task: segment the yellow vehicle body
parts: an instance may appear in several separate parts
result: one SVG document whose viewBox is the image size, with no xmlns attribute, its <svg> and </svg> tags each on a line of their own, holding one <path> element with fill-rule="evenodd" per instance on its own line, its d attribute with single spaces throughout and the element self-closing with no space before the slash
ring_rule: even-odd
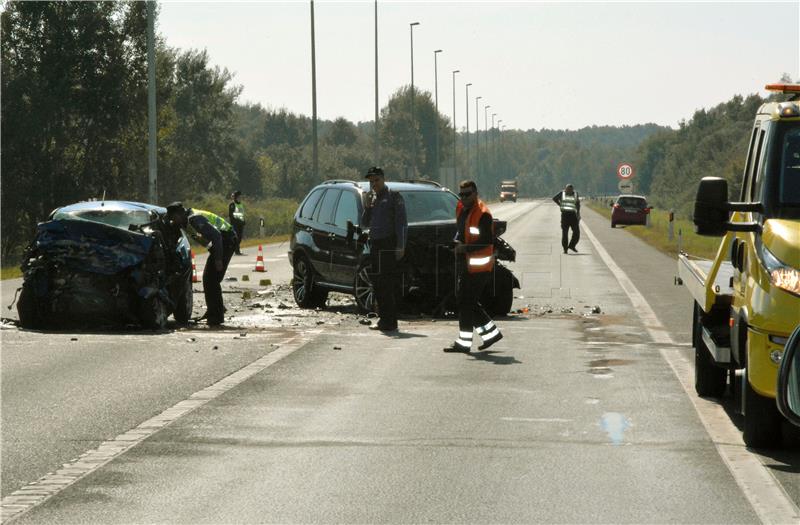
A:
<svg viewBox="0 0 800 525">
<path fill-rule="evenodd" d="M 731 317 L 747 319 L 747 357 L 748 379 L 753 389 L 763 396 L 774 398 L 776 394 L 776 381 L 780 362 L 776 359 L 782 352 L 786 339 L 800 322 L 800 297 L 774 285 L 756 249 L 760 243 L 785 264 L 800 269 L 800 221 L 769 219 L 764 221 L 762 233 L 736 233 L 730 232 L 726 235 L 739 240 L 744 247 L 743 260 L 743 271 L 734 273 L 733 284 L 734 294 L 731 309 Z M 755 219 L 751 213 L 735 213 L 731 222 L 749 222 Z"/>
</svg>

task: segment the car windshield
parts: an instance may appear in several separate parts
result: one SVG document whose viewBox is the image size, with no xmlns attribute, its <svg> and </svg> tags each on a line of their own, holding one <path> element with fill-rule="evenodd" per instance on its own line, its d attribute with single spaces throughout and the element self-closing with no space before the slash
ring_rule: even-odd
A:
<svg viewBox="0 0 800 525">
<path fill-rule="evenodd" d="M 57 211 L 54 215 L 53 220 L 84 220 L 121 228 L 128 229 L 130 225 L 140 225 L 145 224 L 151 221 L 151 216 L 149 212 L 145 210 L 99 209 L 89 209 L 85 210 Z"/>
<path fill-rule="evenodd" d="M 448 191 L 400 191 L 404 200 L 407 216 L 408 223 L 414 223 L 445 220 L 454 220 L 458 199 L 455 195 Z"/>
<path fill-rule="evenodd" d="M 506 185 L 502 186 L 501 185 L 501 190 L 504 191 L 513 191 L 517 188 L 515 186 L 511 186 Z"/>
<path fill-rule="evenodd" d="M 630 208 L 646 208 L 646 200 L 641 198 L 633 197 L 620 197 L 618 200 L 618 204 L 623 207 Z"/>
</svg>

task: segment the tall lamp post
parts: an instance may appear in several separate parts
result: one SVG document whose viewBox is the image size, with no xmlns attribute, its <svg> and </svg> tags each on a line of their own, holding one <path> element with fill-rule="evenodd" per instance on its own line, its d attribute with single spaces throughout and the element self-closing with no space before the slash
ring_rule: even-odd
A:
<svg viewBox="0 0 800 525">
<path fill-rule="evenodd" d="M 379 123 L 379 109 L 378 68 L 378 7 L 377 0 L 374 1 L 374 27 L 375 67 L 375 100 L 374 109 L 375 115 L 374 119 L 375 123 L 375 166 L 380 165 L 380 146 Z"/>
<path fill-rule="evenodd" d="M 409 23 L 410 27 L 410 38 L 411 72 L 411 111 L 412 145 L 412 174 L 411 178 L 415 180 L 417 171 L 416 167 L 417 155 L 417 142 L 414 107 L 414 70 L 413 35 L 413 28 L 421 23 L 418 22 Z"/>
<path fill-rule="evenodd" d="M 469 120 L 468 114 L 469 112 L 469 87 L 473 84 L 468 82 L 465 86 L 466 90 L 466 96 L 465 100 L 466 112 L 465 110 L 466 120 L 465 134 L 466 142 L 466 153 L 465 151 L 466 159 L 466 177 L 469 178 L 470 176 L 470 153 Z"/>
<path fill-rule="evenodd" d="M 456 117 L 456 100 L 455 79 L 455 75 L 461 71 L 459 70 L 455 70 L 452 72 L 453 78 L 453 128 L 454 132 L 453 143 L 453 172 L 456 179 L 457 179 L 457 152 L 456 148 L 457 140 Z"/>
<path fill-rule="evenodd" d="M 154 31 L 155 5 L 155 1 L 148 1 L 146 6 L 147 8 L 147 53 L 148 75 L 148 168 L 148 197 L 150 203 L 157 204 L 158 200 L 157 181 L 157 159 L 156 148 L 157 144 L 156 105 L 156 77 L 155 54 Z"/>
<path fill-rule="evenodd" d="M 491 137 L 491 144 L 493 161 L 492 162 L 492 170 L 496 170 L 496 163 L 497 159 L 496 154 L 496 148 L 495 143 L 496 145 L 495 121 L 495 117 L 498 113 L 492 113 L 492 126 L 490 135 Z"/>
<path fill-rule="evenodd" d="M 316 92 L 316 79 L 315 56 L 315 36 L 314 13 L 314 1 L 312 0 L 310 2 L 311 26 L 311 47 L 312 69 L 312 147 L 313 171 L 314 181 L 318 182 L 318 151 L 317 128 L 317 115 Z"/>
<path fill-rule="evenodd" d="M 436 150 L 435 153 L 436 171 L 437 181 L 441 183 L 440 166 L 440 155 L 439 132 L 438 91 L 438 54 L 443 51 L 439 49 L 434 51 L 435 69 L 435 146 Z"/>
<path fill-rule="evenodd" d="M 487 105 L 484 107 L 485 127 L 485 137 L 484 144 L 485 158 L 484 162 L 487 166 L 487 170 L 484 172 L 488 171 L 489 157 L 489 141 L 491 137 L 490 134 L 490 130 L 488 126 L 488 116 L 487 112 L 491 105 Z"/>
<path fill-rule="evenodd" d="M 478 179 L 480 178 L 480 154 L 479 131 L 479 118 L 478 114 L 479 110 L 478 101 L 482 99 L 482 96 L 478 96 L 475 100 L 476 112 L 475 110 L 476 133 L 476 167 L 475 178 Z"/>
<path fill-rule="evenodd" d="M 499 155 L 502 144 L 502 136 L 500 130 L 500 123 L 503 121 L 500 118 L 497 123 L 497 141 L 494 146 L 495 152 L 495 161 L 498 171 L 501 172 L 503 171 L 500 168 L 500 159 Z M 500 146 L 497 145 L 497 142 L 500 142 Z M 502 173 L 500 173 L 501 179 L 502 177 Z"/>
</svg>

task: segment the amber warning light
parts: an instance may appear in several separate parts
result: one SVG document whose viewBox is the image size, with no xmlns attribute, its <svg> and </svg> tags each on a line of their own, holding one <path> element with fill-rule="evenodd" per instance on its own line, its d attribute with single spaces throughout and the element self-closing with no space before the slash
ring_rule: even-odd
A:
<svg viewBox="0 0 800 525">
<path fill-rule="evenodd" d="M 800 93 L 800 84 L 769 84 L 765 86 L 765 90 L 786 93 Z"/>
</svg>

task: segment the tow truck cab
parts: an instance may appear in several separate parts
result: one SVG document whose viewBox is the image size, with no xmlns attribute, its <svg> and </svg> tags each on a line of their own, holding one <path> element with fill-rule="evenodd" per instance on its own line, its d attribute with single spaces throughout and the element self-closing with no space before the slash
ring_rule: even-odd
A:
<svg viewBox="0 0 800 525">
<path fill-rule="evenodd" d="M 783 351 L 790 334 L 800 323 L 800 84 L 767 85 L 767 90 L 792 94 L 789 101 L 764 103 L 758 111 L 750 137 L 739 202 L 729 202 L 727 184 L 723 178 L 707 177 L 700 182 L 694 209 L 695 229 L 699 235 L 724 236 L 719 249 L 704 280 L 703 290 L 695 289 L 695 317 L 696 387 L 699 395 L 722 396 L 729 375 L 734 390 L 741 394 L 744 417 L 744 440 L 747 446 L 776 446 L 781 440 L 781 419 L 775 404 L 777 377 Z M 741 385 L 734 382 L 736 368 L 743 370 Z M 685 268 L 687 256 L 681 255 Z"/>
</svg>

